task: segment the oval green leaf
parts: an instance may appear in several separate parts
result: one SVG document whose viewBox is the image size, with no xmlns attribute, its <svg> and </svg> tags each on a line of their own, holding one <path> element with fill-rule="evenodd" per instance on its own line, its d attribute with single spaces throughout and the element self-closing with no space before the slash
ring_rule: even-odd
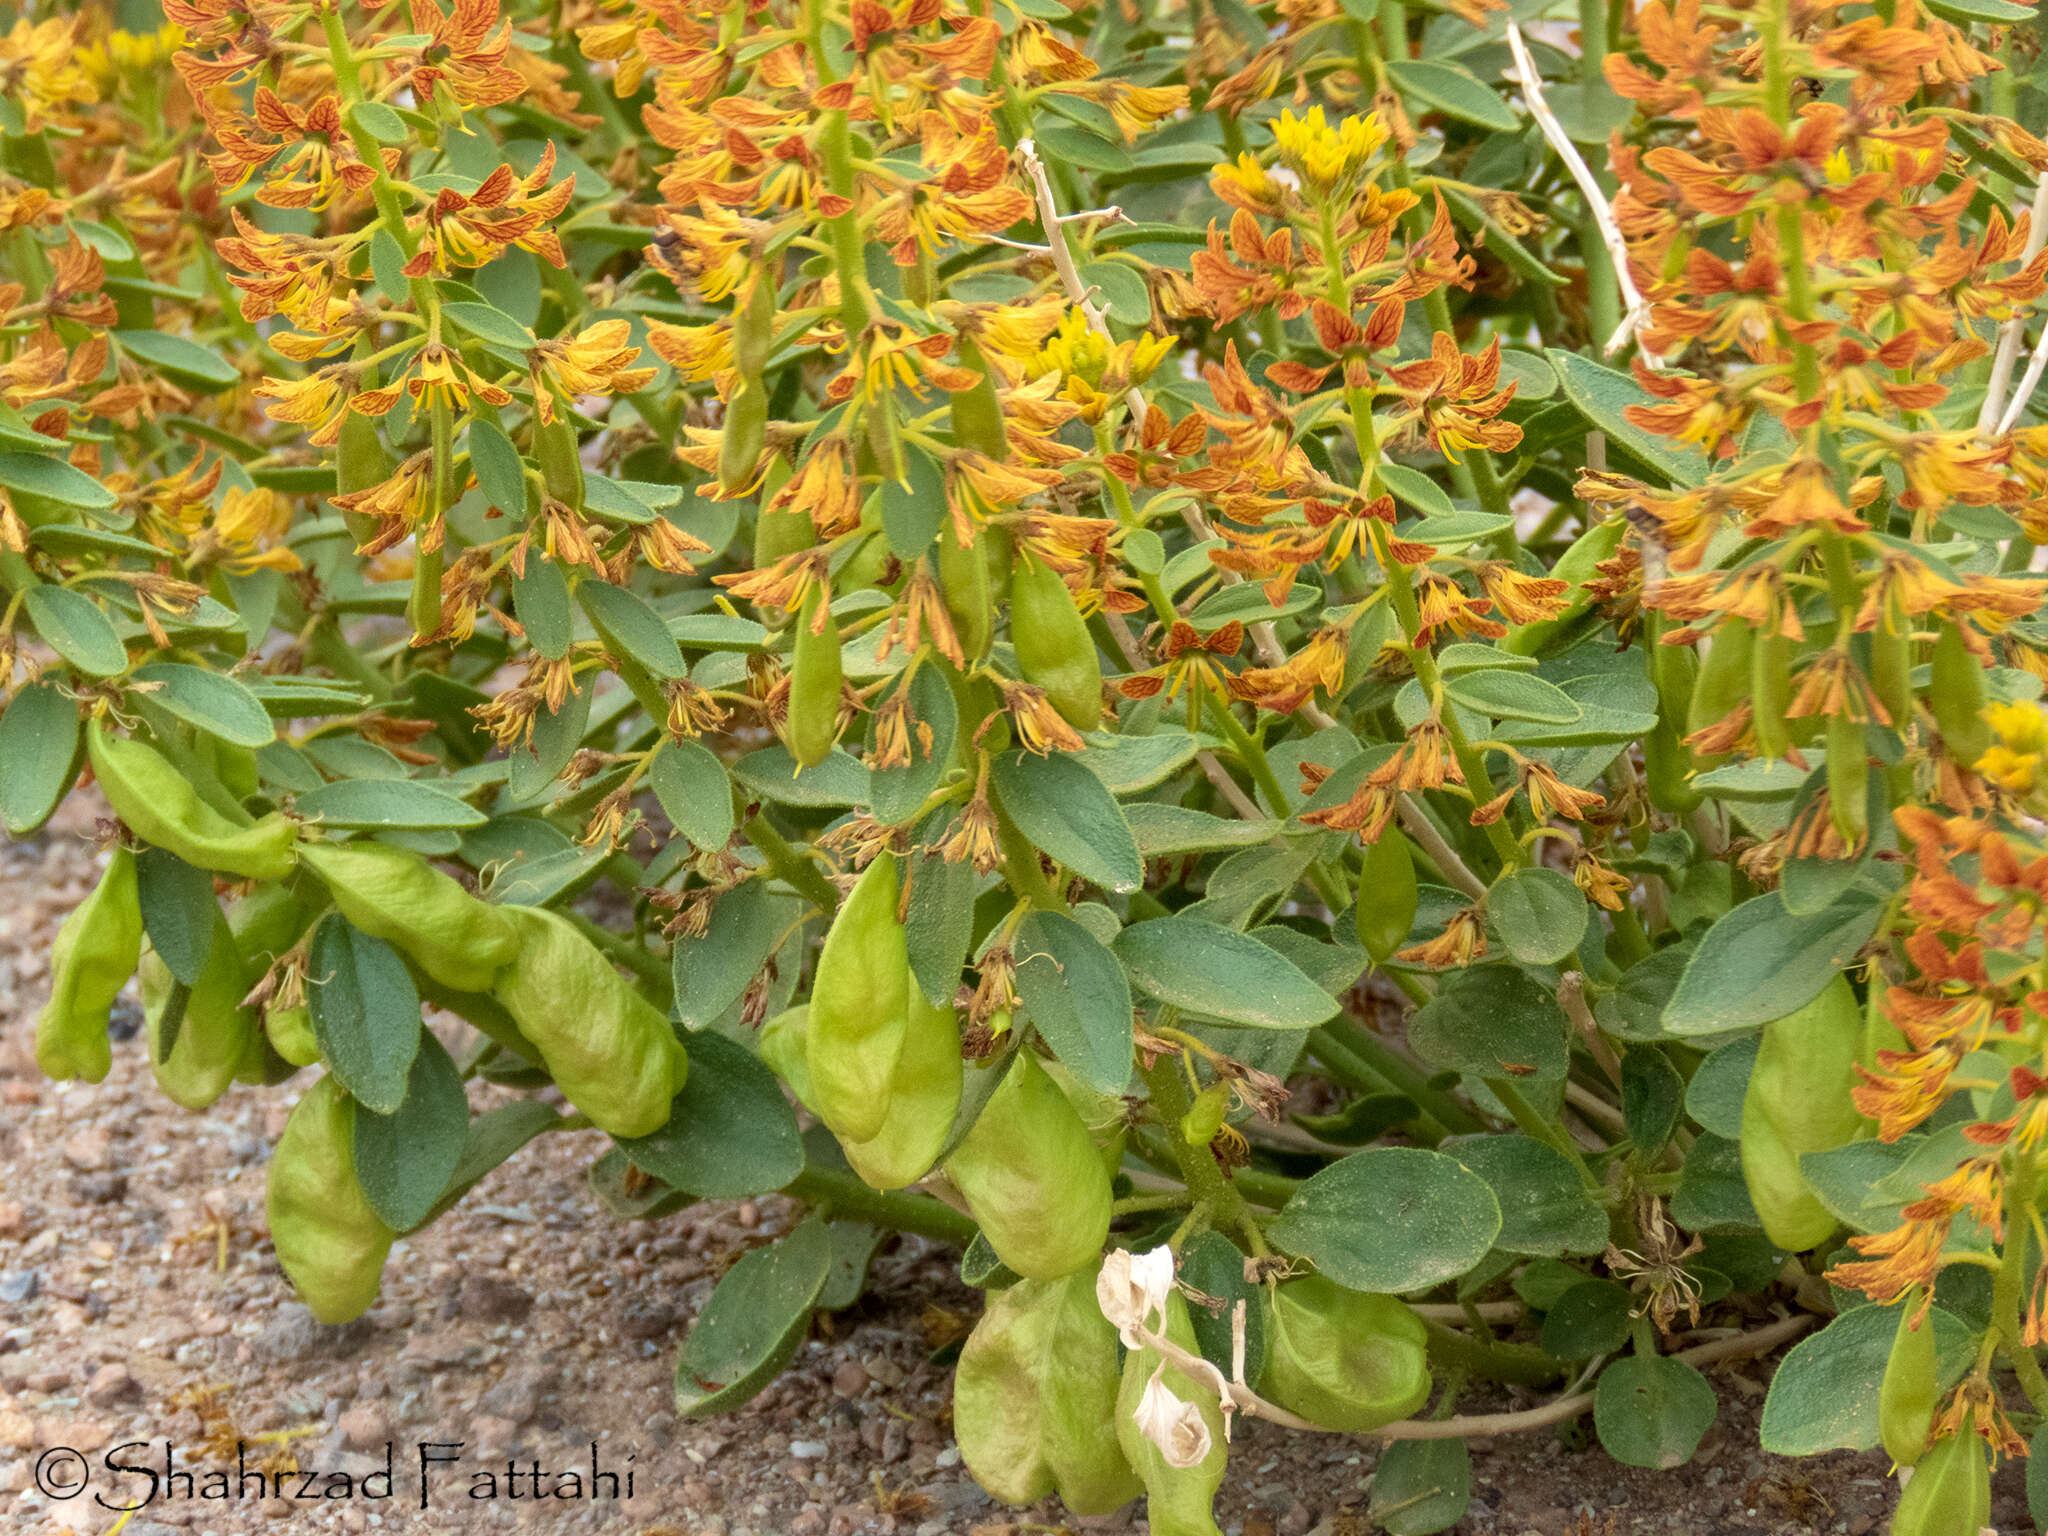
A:
<svg viewBox="0 0 2048 1536">
<path fill-rule="evenodd" d="M 1248 1026 L 1283 1030 L 1312 1028 L 1337 1014 L 1339 1003 L 1288 958 L 1254 937 L 1195 918 L 1170 916 L 1133 924 L 1118 935 L 1112 947 L 1133 982 L 1152 995 L 1189 1011 Z"/>
<path fill-rule="evenodd" d="M 1381 1147 L 1352 1154 L 1316 1173 L 1297 1189 L 1267 1233 L 1277 1247 L 1308 1260 L 1336 1283 L 1361 1291 L 1397 1294 L 1418 1290 L 1467 1273 L 1486 1256 L 1502 1226 L 1502 1213 L 1493 1191 L 1483 1179 L 1449 1156 L 1418 1148 Z"/>
<path fill-rule="evenodd" d="M 320 1053 L 339 1082 L 360 1103 L 381 1114 L 395 1114 L 406 1098 L 411 1068 L 423 1033 L 419 995 L 397 951 L 384 941 L 361 932 L 337 913 L 329 913 L 315 928 L 310 947 L 307 998 Z"/>
<path fill-rule="evenodd" d="M 826 1283 L 833 1261 L 833 1246 L 824 1222 L 813 1216 L 775 1244 L 749 1252 L 720 1280 L 678 1352 L 675 1375 L 676 1409 L 684 1417 L 702 1417 L 736 1408 L 755 1396 L 791 1359 L 804 1338 L 812 1311 Z"/>
<path fill-rule="evenodd" d="M 1043 757 L 1020 750 L 996 758 L 991 781 L 1002 806 L 1028 841 L 1083 878 L 1112 892 L 1130 892 L 1142 885 L 1143 869 L 1134 837 L 1120 807 L 1100 778 L 1072 758 L 1059 754 Z"/>
</svg>

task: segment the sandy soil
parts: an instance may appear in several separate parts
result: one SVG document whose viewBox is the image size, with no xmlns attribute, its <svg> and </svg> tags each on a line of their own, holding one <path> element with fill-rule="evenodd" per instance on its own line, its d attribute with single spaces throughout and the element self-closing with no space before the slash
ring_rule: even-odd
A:
<svg viewBox="0 0 2048 1536">
<path fill-rule="evenodd" d="M 706 1203 L 653 1223 L 613 1224 L 585 1189 L 585 1167 L 606 1145 L 597 1132 L 549 1137 L 494 1174 L 445 1219 L 393 1250 L 380 1303 L 358 1324 L 326 1329 L 294 1300 L 271 1255 L 263 1212 L 263 1168 L 295 1089 L 237 1089 L 204 1114 L 187 1116 L 154 1091 L 132 1004 L 122 1004 L 114 1073 L 100 1086 L 54 1086 L 39 1078 L 28 1049 L 55 926 L 92 880 L 91 809 L 81 796 L 37 839 L 0 845 L 0 1521 L 0 1531 L 102 1533 L 153 1488 L 158 1497 L 128 1517 L 124 1536 L 224 1536 L 290 1524 L 309 1531 L 477 1531 L 514 1528 L 703 1536 L 1019 1536 L 1030 1530 L 1143 1531 L 1143 1507 L 1080 1523 L 1053 1507 L 1011 1512 L 987 1501 L 958 1462 L 944 1353 L 979 1309 L 947 1250 L 910 1238 L 882 1250 L 860 1305 L 822 1322 L 784 1378 L 736 1416 L 681 1421 L 669 1395 L 674 1348 L 723 1268 L 793 1219 L 786 1202 Z M 1769 1362 L 1717 1369 L 1722 1414 L 1693 1464 L 1673 1474 L 1622 1468 L 1591 1442 L 1589 1425 L 1474 1445 L 1475 1500 L 1456 1530 L 1466 1536 L 1716 1536 L 1720 1533 L 1875 1532 L 1890 1507 L 1882 1456 L 1838 1455 L 1797 1462 L 1763 1456 L 1754 1439 Z M 1366 1536 L 1375 1447 L 1345 1438 L 1294 1435 L 1255 1424 L 1242 1429 L 1218 1515 L 1228 1536 Z M 2028 1531 L 2016 1468 L 2003 1471 L 1993 1511 L 2001 1532 Z M 265 1496 L 253 1474 L 289 1460 L 304 1471 Z M 193 1483 L 165 1483 L 166 1451 Z"/>
</svg>

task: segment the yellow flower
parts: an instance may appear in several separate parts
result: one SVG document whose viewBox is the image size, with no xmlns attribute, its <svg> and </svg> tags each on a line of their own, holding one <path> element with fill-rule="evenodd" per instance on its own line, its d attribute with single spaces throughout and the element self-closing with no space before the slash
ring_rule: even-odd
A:
<svg viewBox="0 0 2048 1536">
<path fill-rule="evenodd" d="M 2048 719 L 2037 706 L 2021 703 L 1994 703 L 1983 712 L 1999 740 L 1974 765 L 1977 772 L 2014 795 L 2027 795 L 2036 785 L 2043 753 L 2048 750 Z"/>
<path fill-rule="evenodd" d="M 1322 106 L 1316 106 L 1300 119 L 1285 110 L 1272 129 L 1282 164 L 1301 178 L 1308 187 L 1325 194 L 1348 188 L 1362 178 L 1375 153 L 1387 141 L 1388 133 L 1375 112 L 1362 117 L 1348 116 L 1333 128 L 1326 122 Z"/>
</svg>

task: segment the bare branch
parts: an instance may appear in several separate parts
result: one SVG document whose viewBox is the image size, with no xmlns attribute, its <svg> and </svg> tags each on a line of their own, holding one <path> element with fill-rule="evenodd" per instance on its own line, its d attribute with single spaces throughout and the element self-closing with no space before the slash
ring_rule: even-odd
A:
<svg viewBox="0 0 2048 1536">
<path fill-rule="evenodd" d="M 1369 1432 L 1384 1440 L 1449 1439 L 1507 1434 L 1549 1426 L 1575 1418 L 1593 1408 L 1594 1393 L 1576 1392 L 1531 1409 L 1509 1413 L 1456 1417 L 1440 1420 L 1406 1420 Z M 1820 1320 L 1813 1316 L 1802 1314 L 1747 1332 L 1698 1346 L 1667 1357 L 1696 1366 L 1765 1352 L 1800 1335 Z"/>
<path fill-rule="evenodd" d="M 2002 324 L 1990 374 L 1976 425 L 1978 433 L 1987 432 L 1996 422 L 2001 433 L 2009 430 L 2016 413 L 2009 419 L 2003 415 L 2006 408 L 2005 391 L 2023 339 L 2024 317 L 2016 313 Z M 2028 234 L 2020 259 L 2022 267 L 2033 260 L 2048 240 L 2048 173 L 2037 181 Z M 2016 399 L 2024 402 L 2031 392 L 2031 385 L 2021 387 Z"/>
<path fill-rule="evenodd" d="M 1586 199 L 1603 242 L 1609 253 L 1626 310 L 1622 323 L 1604 346 L 1604 356 L 1614 356 L 1648 319 L 1648 304 L 1632 279 L 1628 251 L 1607 196 L 1562 125 L 1544 99 L 1540 77 L 1517 25 L 1511 18 L 1506 25 L 1507 39 L 1516 64 L 1525 101 L 1546 139 L 1558 153 Z M 1664 359 L 1639 342 L 1640 355 L 1649 367 L 1661 367 Z"/>
</svg>

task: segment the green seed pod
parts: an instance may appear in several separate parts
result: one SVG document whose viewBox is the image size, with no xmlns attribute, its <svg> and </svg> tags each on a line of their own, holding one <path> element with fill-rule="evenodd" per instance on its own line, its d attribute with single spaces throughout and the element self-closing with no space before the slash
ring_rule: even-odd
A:
<svg viewBox="0 0 2048 1536">
<path fill-rule="evenodd" d="M 720 487 L 728 495 L 737 494 L 750 483 L 766 441 L 768 403 L 764 385 L 757 380 L 742 380 L 728 405 L 721 439 L 718 472 Z"/>
<path fill-rule="evenodd" d="M 1418 911 L 1419 888 L 1411 846 L 1402 831 L 1389 824 L 1378 839 L 1365 847 L 1353 920 L 1359 940 L 1375 963 L 1382 965 L 1405 943 Z"/>
<path fill-rule="evenodd" d="M 1330 1430 L 1361 1433 L 1409 1416 L 1427 1400 L 1431 1387 L 1425 1326 L 1415 1313 L 1394 1297 L 1350 1291 L 1317 1274 L 1276 1287 L 1271 1326 L 1271 1357 L 1259 1386 L 1263 1396 Z"/>
<path fill-rule="evenodd" d="M 1219 1080 L 1196 1095 L 1187 1112 L 1182 1116 L 1179 1129 L 1182 1139 L 1191 1146 L 1207 1147 L 1222 1130 L 1226 1122 L 1231 1100 L 1231 1089 L 1227 1082 Z"/>
<path fill-rule="evenodd" d="M 282 880 L 295 864 L 296 827 L 276 811 L 247 826 L 237 826 L 203 801 L 184 775 L 162 753 L 138 739 L 112 736 L 95 722 L 86 732 L 88 755 L 101 788 L 114 812 L 142 841 L 167 850 L 195 867 L 265 881 Z"/>
<path fill-rule="evenodd" d="M 266 1010 L 262 1021 L 265 1034 L 272 1049 L 285 1061 L 296 1067 L 310 1066 L 320 1059 L 317 1041 L 312 1028 L 309 1009 L 304 1003 L 288 1007 L 272 1007 Z"/>
<path fill-rule="evenodd" d="M 1826 775 L 1831 817 L 1837 832 L 1851 848 L 1860 846 L 1867 830 L 1868 764 L 1864 725 L 1838 714 L 1827 719 Z"/>
<path fill-rule="evenodd" d="M 1880 1388 L 1879 1417 L 1881 1443 L 1896 1465 L 1913 1466 L 1927 1450 L 1939 1394 L 1936 1345 L 1931 1317 L 1920 1317 L 1917 1327 L 1913 1326 L 1921 1295 L 1916 1286 L 1899 1303 L 1899 1322 Z"/>
<path fill-rule="evenodd" d="M 763 483 L 753 540 L 754 569 L 763 569 L 792 553 L 813 547 L 817 541 L 817 532 L 809 510 L 799 506 L 776 509 L 770 504 L 791 475 L 788 460 L 778 456 L 771 464 Z M 787 615 L 778 608 L 753 604 L 756 613 L 769 628 L 777 628 L 787 621 Z"/>
<path fill-rule="evenodd" d="M 998 1257 L 1017 1275 L 1049 1281 L 1074 1272 L 1098 1258 L 1107 1235 L 1113 1198 L 1110 1180 L 1079 1113 L 1029 1051 L 1019 1051 L 970 1131 L 943 1164 Z"/>
<path fill-rule="evenodd" d="M 1165 1362 L 1156 1350 L 1140 1349 L 1127 1352 L 1118 1394 L 1115 1418 L 1116 1435 L 1125 1457 L 1137 1473 L 1147 1493 L 1147 1517 L 1152 1536 L 1221 1536 L 1213 1516 L 1213 1500 L 1225 1474 L 1227 1451 L 1221 1413 L 1213 1392 Z M 1195 1411 L 1181 1414 L 1174 1440 L 1190 1455 L 1206 1437 L 1206 1452 L 1190 1465 L 1178 1468 L 1146 1434 L 1138 1419 L 1156 1377 L 1161 1392 L 1169 1392 Z M 1186 1303 L 1176 1290 L 1167 1297 L 1165 1337 L 1190 1353 L 1198 1353 Z"/>
<path fill-rule="evenodd" d="M 1911 621 L 1901 615 L 1897 620 L 1895 629 L 1891 615 L 1886 615 L 1870 634 L 1871 658 L 1870 678 L 1873 692 L 1889 716 L 1892 728 L 1903 736 L 1912 722 L 1914 698 L 1911 681 L 1912 661 Z"/>
<path fill-rule="evenodd" d="M 1113 1436 L 1103 1432 L 1116 1413 L 1120 1381 L 1116 1332 L 1103 1315 L 1095 1295 L 1095 1270 L 1086 1268 L 1055 1282 L 1021 1281 L 994 1296 L 959 1355 L 954 1382 L 954 1429 L 964 1461 L 980 1486 L 1005 1503 L 1023 1507 L 1056 1492 L 1075 1515 L 1109 1514 L 1139 1494 L 1144 1487 Z"/>
<path fill-rule="evenodd" d="M 1102 679 L 1098 651 L 1065 581 L 1049 565 L 1025 560 L 1014 570 L 1011 592 L 1011 629 L 1020 673 L 1026 681 L 1044 690 L 1055 709 L 1078 731 L 1092 730 L 1100 723 Z"/>
<path fill-rule="evenodd" d="M 1791 1014 L 1766 1024 L 1744 1099 L 1740 1156 L 1747 1186 L 1767 1237 L 1781 1248 L 1797 1252 L 1817 1246 L 1836 1230 L 1837 1221 L 1813 1194 L 1800 1171 L 1800 1156 L 1841 1146 L 1857 1138 L 1865 1123 L 1853 1102 L 1854 1068 L 1863 1042 L 1864 1020 L 1848 980 L 1838 973 L 1816 997 Z"/>
<path fill-rule="evenodd" d="M 1751 684 L 1752 722 L 1759 753 L 1765 757 L 1782 758 L 1793 744 L 1786 711 L 1791 701 L 1791 642 L 1780 633 L 1758 635 L 1754 640 L 1751 661 Z"/>
<path fill-rule="evenodd" d="M 1969 650 L 1955 620 L 1943 619 L 1934 650 L 1928 703 L 1949 753 L 1960 766 L 1972 769 L 1993 744 L 1993 733 L 1983 713 L 1988 704 L 1988 686 L 1984 668 Z"/>
<path fill-rule="evenodd" d="M 1569 589 L 1564 610 L 1557 617 L 1512 626 L 1498 646 L 1512 655 L 1535 656 L 1566 634 L 1590 610 L 1592 599 L 1586 585 L 1596 577 L 1598 564 L 1614 555 L 1628 524 L 1620 517 L 1592 524 L 1566 549 L 1549 572 L 1552 578 L 1567 582 Z"/>
<path fill-rule="evenodd" d="M 805 594 L 795 627 L 785 726 L 786 742 L 799 767 L 812 767 L 827 759 L 835 745 L 842 683 L 841 642 L 836 622 L 824 604 L 824 589 L 815 585 Z"/>
<path fill-rule="evenodd" d="M 943 520 L 936 542 L 936 562 L 945 604 L 966 658 L 971 663 L 985 659 L 994 638 L 994 595 L 987 566 L 978 548 L 960 545 L 951 518 Z"/>
<path fill-rule="evenodd" d="M 735 308 L 731 330 L 735 372 L 744 380 L 759 381 L 769 361 L 775 330 L 777 286 L 767 267 L 757 267 L 743 301 Z"/>
<path fill-rule="evenodd" d="M 905 931 L 897 915 L 899 880 L 896 855 L 884 851 L 872 861 L 837 912 L 822 947 L 813 983 L 806 1039 L 806 1062 L 814 1111 L 844 1141 L 865 1142 L 881 1134 L 889 1112 L 889 1089 L 907 1030 L 910 978 Z"/>
<path fill-rule="evenodd" d="M 1651 804 L 1660 810 L 1676 815 L 1688 813 L 1703 802 L 1703 793 L 1693 782 L 1695 759 L 1680 737 L 1675 716 L 1661 713 L 1655 728 L 1643 740 L 1645 787 Z"/>
<path fill-rule="evenodd" d="M 1725 719 L 1749 699 L 1755 643 L 1754 629 L 1744 620 L 1727 616 L 1715 630 L 1696 676 L 1686 715 L 1686 734 L 1696 733 Z"/>
<path fill-rule="evenodd" d="M 519 932 L 508 910 L 478 899 L 415 852 L 372 842 L 316 842 L 303 845 L 299 856 L 325 886 L 346 919 L 361 931 L 395 945 L 434 980 L 457 992 L 488 992 L 501 969 L 513 961 L 519 946 Z"/>
<path fill-rule="evenodd" d="M 880 1133 L 865 1141 L 845 1143 L 843 1149 L 851 1169 L 870 1185 L 882 1191 L 906 1187 L 926 1175 L 947 1143 L 962 1094 L 963 1070 L 957 1014 L 951 1006 L 933 1007 L 915 985 L 909 988 L 907 1022 L 902 1043 L 887 1089 L 887 1115 Z"/>
<path fill-rule="evenodd" d="M 878 520 L 872 512 L 876 502 L 871 498 L 868 516 L 864 516 L 863 527 L 870 529 L 852 555 L 835 575 L 835 585 L 841 592 L 850 593 L 868 590 L 890 590 L 883 580 L 894 557 L 885 534 L 878 529 Z M 895 585 L 899 587 L 903 578 L 899 573 Z"/>
<path fill-rule="evenodd" d="M 139 970 L 152 1068 L 161 1090 L 188 1111 L 208 1108 L 233 1082 L 255 1044 L 257 1025 L 255 1010 L 241 1006 L 249 985 L 242 956 L 226 917 L 216 914 L 214 934 L 197 982 L 188 989 L 176 983 L 154 951 L 142 955 Z"/>
<path fill-rule="evenodd" d="M 111 1067 L 108 1021 L 117 996 L 138 966 L 143 932 L 134 855 L 127 848 L 116 847 L 95 889 L 63 920 L 51 953 L 52 994 L 37 1018 L 34 1048 L 38 1068 L 51 1079 L 102 1082 Z"/>
<path fill-rule="evenodd" d="M 973 338 L 963 333 L 958 336 L 955 349 L 959 365 L 980 374 L 980 380 L 969 389 L 949 395 L 952 430 L 956 445 L 975 450 L 999 461 L 1008 456 L 1006 430 L 994 373 Z"/>
<path fill-rule="evenodd" d="M 1667 627 L 1660 617 L 1651 627 L 1650 633 L 1658 637 L 1648 644 L 1646 657 L 1650 681 L 1657 690 L 1660 714 L 1675 724 L 1686 718 L 1701 666 L 1696 652 L 1689 646 L 1667 645 L 1660 640 Z"/>
<path fill-rule="evenodd" d="M 688 1055 L 665 1015 L 618 973 L 609 960 L 568 918 L 544 908 L 501 908 L 515 924 L 518 951 L 495 982 L 495 992 L 566 1097 L 599 1128 L 618 1138 L 651 1134 L 668 1121 L 673 1098 L 687 1080 Z"/>
<path fill-rule="evenodd" d="M 396 1234 L 376 1214 L 357 1181 L 352 1163 L 354 1104 L 331 1075 L 320 1077 L 293 1111 L 271 1157 L 267 1179 L 268 1220 L 278 1261 L 299 1295 L 320 1321 L 331 1324 L 349 1321 L 365 1312 L 379 1293 L 382 1268 Z"/>
<path fill-rule="evenodd" d="M 754 1043 L 757 1054 L 788 1087 L 803 1107 L 815 1115 L 806 1057 L 809 1008 L 805 1005 L 789 1009 L 769 1020 L 756 1033 Z"/>
<path fill-rule="evenodd" d="M 559 415 L 552 422 L 536 423 L 533 432 L 534 455 L 543 473 L 543 482 L 547 495 L 575 510 L 581 510 L 585 502 L 585 472 L 580 453 L 576 428 Z"/>
<path fill-rule="evenodd" d="M 1891 1536 L 1976 1536 L 1990 1521 L 1990 1470 L 1988 1450 L 1983 1440 L 1972 1430 L 1939 1441 L 1922 1456 L 1902 1493 L 1890 1527 Z"/>
<path fill-rule="evenodd" d="M 384 483 L 396 471 L 396 462 L 383 443 L 377 420 L 352 409 L 345 411 L 337 439 L 336 492 L 344 495 L 367 490 Z M 372 539 L 378 530 L 377 520 L 365 512 L 349 511 L 342 514 L 351 534 L 360 544 Z M 371 387 L 375 380 L 366 374 L 362 386 Z"/>
</svg>

